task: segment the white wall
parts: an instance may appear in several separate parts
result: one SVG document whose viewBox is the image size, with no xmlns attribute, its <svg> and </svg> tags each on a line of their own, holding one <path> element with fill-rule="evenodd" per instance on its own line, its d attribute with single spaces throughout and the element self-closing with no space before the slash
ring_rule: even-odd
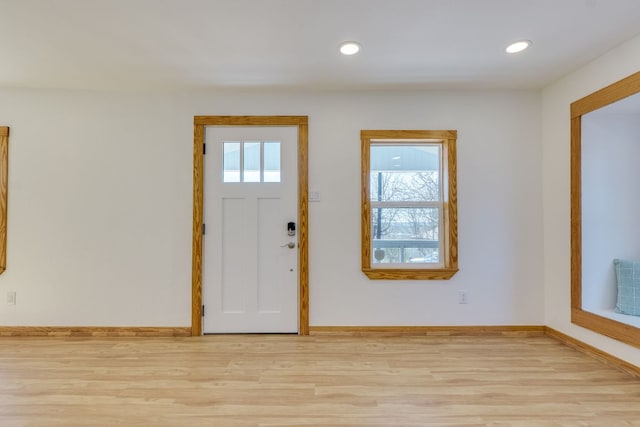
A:
<svg viewBox="0 0 640 427">
<path fill-rule="evenodd" d="M 0 277 L 0 296 L 11 290 L 17 291 L 17 304 L 12 307 L 0 302 L 0 325 L 53 325 L 176 326 L 187 325 L 190 306 L 190 260 L 191 150 L 189 146 L 190 118 L 167 97 L 123 95 L 54 91 L 5 90 L 0 93 L 0 120 L 10 126 L 7 270 Z"/>
<path fill-rule="evenodd" d="M 542 105 L 543 179 L 544 209 L 544 272 L 545 294 L 545 322 L 549 326 L 640 367 L 640 350 L 617 341 L 572 324 L 570 320 L 570 115 L 569 109 L 570 103 L 635 72 L 640 69 L 640 37 L 636 37 L 600 58 L 543 90 Z"/>
<path fill-rule="evenodd" d="M 190 325 L 192 174 L 192 122 L 194 114 L 225 115 L 282 114 L 309 115 L 310 128 L 310 189 L 321 192 L 322 201 L 310 204 L 310 319 L 312 325 L 494 325 L 543 324 L 540 97 L 536 91 L 448 92 L 302 93 L 115 94 L 38 90 L 0 90 L 0 123 L 11 126 L 7 272 L 0 276 L 0 296 L 11 290 L 17 291 L 17 306 L 0 303 L 0 325 L 71 325 L 186 326 Z M 361 129 L 458 129 L 459 251 L 460 272 L 450 281 L 369 281 L 360 271 L 360 133 Z M 469 305 L 457 305 L 457 290 L 468 290 Z"/>
<path fill-rule="evenodd" d="M 597 111 L 583 116 L 581 137 L 582 147 L 582 286 L 583 309 L 613 309 L 616 304 L 617 290 L 613 260 L 617 258 L 635 260 L 640 258 L 640 242 L 637 238 L 640 234 L 640 169 L 637 164 L 640 157 L 640 117 L 636 114 L 601 114 Z"/>
</svg>

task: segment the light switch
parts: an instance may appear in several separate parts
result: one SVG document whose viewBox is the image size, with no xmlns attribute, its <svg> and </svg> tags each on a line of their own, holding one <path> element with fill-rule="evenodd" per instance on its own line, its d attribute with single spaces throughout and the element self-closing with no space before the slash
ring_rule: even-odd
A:
<svg viewBox="0 0 640 427">
<path fill-rule="evenodd" d="M 312 202 L 319 202 L 320 200 L 320 192 L 318 191 L 310 191 L 309 194 L 309 201 Z"/>
</svg>

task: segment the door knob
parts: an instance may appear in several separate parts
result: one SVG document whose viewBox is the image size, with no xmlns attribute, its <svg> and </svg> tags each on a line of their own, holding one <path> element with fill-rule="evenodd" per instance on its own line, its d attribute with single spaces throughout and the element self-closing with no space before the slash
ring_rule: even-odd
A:
<svg viewBox="0 0 640 427">
<path fill-rule="evenodd" d="M 287 247 L 291 249 L 295 248 L 295 243 L 293 242 L 289 242 L 280 246 L 281 247 Z"/>
</svg>

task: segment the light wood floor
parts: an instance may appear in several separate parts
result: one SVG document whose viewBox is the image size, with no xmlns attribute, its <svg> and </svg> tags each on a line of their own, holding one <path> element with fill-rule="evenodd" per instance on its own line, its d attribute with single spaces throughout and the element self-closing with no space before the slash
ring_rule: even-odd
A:
<svg viewBox="0 0 640 427">
<path fill-rule="evenodd" d="M 568 347 L 550 337 L 314 337 L 252 335 L 162 339 L 142 338 L 75 339 L 71 338 L 0 338 L 0 427 L 27 426 L 430 426 L 640 426 L 640 381 Z"/>
</svg>

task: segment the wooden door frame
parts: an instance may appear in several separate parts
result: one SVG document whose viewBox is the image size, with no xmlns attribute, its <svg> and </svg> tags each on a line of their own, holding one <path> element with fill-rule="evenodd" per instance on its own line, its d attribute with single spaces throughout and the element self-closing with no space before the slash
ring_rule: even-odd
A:
<svg viewBox="0 0 640 427">
<path fill-rule="evenodd" d="M 197 336 L 202 335 L 202 266 L 204 187 L 204 158 L 205 126 L 296 126 L 298 130 L 298 214 L 299 246 L 298 266 L 299 276 L 299 290 L 298 299 L 299 313 L 298 318 L 299 322 L 298 331 L 299 335 L 309 335 L 309 299 L 308 264 L 308 116 L 194 116 L 194 158 L 193 181 L 193 233 L 192 256 L 192 311 L 191 336 Z"/>
</svg>

